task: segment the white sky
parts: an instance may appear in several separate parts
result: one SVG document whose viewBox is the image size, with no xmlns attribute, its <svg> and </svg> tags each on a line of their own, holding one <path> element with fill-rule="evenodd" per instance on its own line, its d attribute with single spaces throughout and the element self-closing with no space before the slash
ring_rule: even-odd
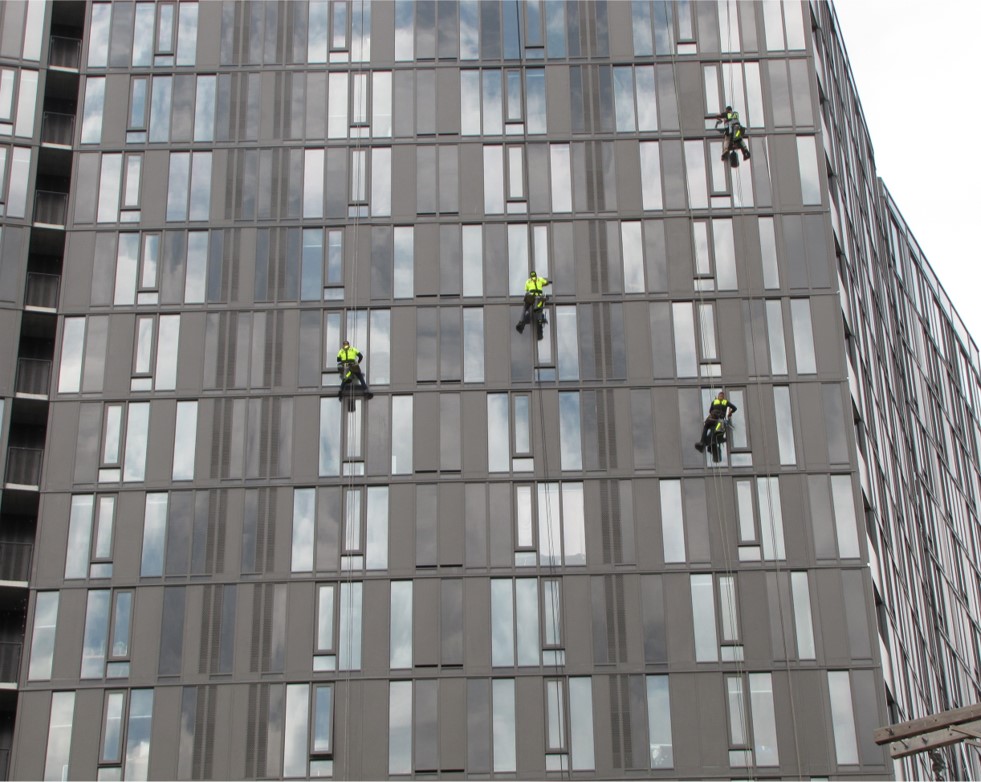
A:
<svg viewBox="0 0 981 782">
<path fill-rule="evenodd" d="M 976 343 L 981 344 L 981 230 L 978 187 L 974 187 L 981 160 L 981 91 L 978 86 L 981 69 L 981 2 L 970 0 L 838 0 L 834 4 L 874 150 L 876 169 Z"/>
</svg>

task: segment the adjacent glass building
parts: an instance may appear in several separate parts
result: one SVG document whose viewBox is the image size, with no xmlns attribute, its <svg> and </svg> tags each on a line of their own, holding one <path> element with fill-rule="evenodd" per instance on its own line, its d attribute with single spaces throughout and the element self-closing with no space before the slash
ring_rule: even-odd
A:
<svg viewBox="0 0 981 782">
<path fill-rule="evenodd" d="M 979 700 L 979 476 L 981 360 L 971 339 L 874 170 L 872 152 L 832 8 L 821 2 L 478 0 L 7 2 L 0 8 L 0 759 L 8 779 L 474 778 L 874 778 L 930 775 L 928 758 L 895 765 L 871 739 L 874 728 Z M 723 463 L 715 465 L 693 448 L 708 401 L 722 386 L 740 410 Z M 544 340 L 514 331 L 529 269 L 554 280 Z M 364 352 L 374 399 L 339 402 L 335 355 L 345 337 Z M 752 160 L 729 170 L 711 117 L 731 102 L 748 128 Z M 949 776 L 981 778 L 978 756 L 964 747 L 943 751 Z"/>
</svg>

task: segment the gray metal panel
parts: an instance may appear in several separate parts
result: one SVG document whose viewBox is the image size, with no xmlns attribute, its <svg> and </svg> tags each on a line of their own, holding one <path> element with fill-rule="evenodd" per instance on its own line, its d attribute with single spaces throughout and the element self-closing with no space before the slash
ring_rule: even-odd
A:
<svg viewBox="0 0 981 782">
<path fill-rule="evenodd" d="M 467 723 L 466 680 L 462 678 L 441 678 L 439 682 L 439 750 L 440 768 L 444 771 L 461 771 L 466 771 L 467 739 L 466 731 Z"/>
<path fill-rule="evenodd" d="M 440 601 L 439 596 L 439 580 L 430 578 L 418 578 L 414 581 L 413 594 L 413 629 L 412 633 L 413 653 L 413 663 L 416 668 L 436 667 L 439 663 L 439 638 L 438 622 Z"/>
<path fill-rule="evenodd" d="M 204 349 L 206 337 L 206 328 L 207 320 L 204 312 L 185 312 L 181 314 L 179 342 L 179 360 L 177 364 L 177 372 L 176 389 L 179 394 L 194 394 L 203 388 Z"/>
<path fill-rule="evenodd" d="M 152 681 L 157 674 L 160 649 L 160 637 L 163 608 L 163 587 L 147 586 L 134 592 L 130 646 L 130 678 L 137 682 Z"/>
<path fill-rule="evenodd" d="M 159 686 L 154 688 L 154 701 L 152 722 L 151 747 L 159 747 L 176 748 L 180 746 L 182 688 L 178 686 Z M 148 771 L 148 779 L 177 779 L 179 751 L 165 752 L 150 752 Z"/>
<path fill-rule="evenodd" d="M 695 659 L 694 631 L 692 615 L 690 581 L 688 573 L 666 573 L 663 578 L 665 613 L 665 620 L 667 628 L 668 658 L 669 664 L 687 664 Z"/>
<path fill-rule="evenodd" d="M 141 218 L 144 223 L 150 225 L 163 225 L 165 221 L 166 209 L 167 184 L 169 180 L 169 152 L 162 150 L 149 150 L 144 153 L 143 170 L 143 182 L 148 184 L 143 189 L 141 196 Z M 212 199 L 219 198 L 223 188 L 218 187 L 212 189 Z M 217 154 L 213 160 L 217 161 Z M 218 179 L 214 181 L 223 181 L 223 179 Z"/>
<path fill-rule="evenodd" d="M 517 678 L 515 682 L 515 710 L 517 727 L 516 756 L 517 769 L 520 775 L 532 778 L 544 778 L 544 754 L 542 749 L 545 745 L 545 715 L 543 703 L 544 693 L 543 681 L 539 676 Z"/>
<path fill-rule="evenodd" d="M 35 551 L 45 551 L 45 556 L 34 556 L 32 562 L 33 569 L 32 578 L 32 585 L 36 587 L 59 587 L 64 577 L 67 542 L 68 521 L 70 517 L 71 500 L 69 494 L 59 494 L 49 493 L 41 495 L 38 515 L 37 534 L 35 542 Z"/>
<path fill-rule="evenodd" d="M 156 487 L 169 484 L 172 476 L 176 413 L 176 401 L 168 400 L 155 400 L 151 402 L 146 459 L 146 484 Z"/>
<path fill-rule="evenodd" d="M 438 536 L 439 563 L 441 567 L 462 566 L 464 561 L 464 524 L 465 514 L 464 485 L 457 483 L 451 484 L 441 483 L 439 487 L 438 509 L 439 517 Z"/>
<path fill-rule="evenodd" d="M 316 479 L 319 468 L 319 427 L 312 422 L 320 422 L 320 397 L 299 396 L 295 398 L 294 408 L 293 455 L 293 480 L 296 484 L 309 483 Z M 203 404 L 199 406 L 199 417 L 203 415 L 208 416 Z M 199 448 L 205 447 L 205 442 L 199 440 Z"/>
<path fill-rule="evenodd" d="M 491 651 L 490 624 L 490 587 L 489 580 L 482 578 L 467 578 L 464 583 L 465 651 L 464 657 L 468 674 L 473 675 L 486 675 L 490 673 Z"/>
<path fill-rule="evenodd" d="M 126 132 L 129 125 L 129 110 L 131 77 L 127 74 L 111 73 L 106 75 L 105 84 L 104 106 L 102 120 L 102 135 L 101 144 L 106 147 L 121 147 L 125 142 Z"/>
<path fill-rule="evenodd" d="M 40 750 L 46 747 L 49 722 L 51 695 L 50 691 L 21 691 L 18 696 L 17 718 L 14 722 L 13 745 L 18 748 L 28 743 L 40 751 L 17 751 L 12 754 L 12 762 L 9 773 L 11 779 L 34 779 L 39 780 L 44 778 L 45 752 Z"/>
<path fill-rule="evenodd" d="M 820 624 L 821 634 L 814 639 L 824 651 L 824 662 L 829 666 L 845 666 L 849 664 L 849 651 L 847 627 L 840 576 L 835 570 L 821 570 L 814 572 L 814 599 L 812 603 L 812 613 L 820 614 Z"/>
<path fill-rule="evenodd" d="M 66 238 L 65 260 L 63 265 L 60 292 L 62 310 L 70 312 L 84 310 L 91 300 L 92 274 L 96 234 L 92 232 L 69 232 Z"/>
<path fill-rule="evenodd" d="M 52 663 L 52 686 L 63 687 L 78 680 L 80 672 L 84 626 L 86 614 L 87 591 L 83 589 L 62 589 L 59 597 L 57 638 Z"/>
<path fill-rule="evenodd" d="M 389 488 L 389 572 L 394 575 L 412 575 L 415 567 L 415 528 L 416 486 L 407 484 L 394 484 Z"/>
<path fill-rule="evenodd" d="M 367 676 L 385 676 L 389 670 L 390 589 L 388 581 L 365 580 L 363 590 L 363 600 L 364 632 L 362 646 L 362 669 Z"/>
<path fill-rule="evenodd" d="M 312 659 L 316 641 L 316 584 L 312 582 L 289 583 L 289 593 L 287 601 L 287 640 L 284 667 L 284 674 L 287 680 L 308 677 L 312 668 Z"/>
</svg>

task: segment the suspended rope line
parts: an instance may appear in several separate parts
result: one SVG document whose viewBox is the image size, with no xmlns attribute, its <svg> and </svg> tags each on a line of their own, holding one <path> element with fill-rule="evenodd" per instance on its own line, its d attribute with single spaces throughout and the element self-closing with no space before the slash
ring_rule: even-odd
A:
<svg viewBox="0 0 981 782">
<path fill-rule="evenodd" d="M 350 502 L 356 489 L 355 470 L 345 453 L 341 459 L 342 471 L 347 471 L 346 481 L 341 482 L 347 489 L 343 498 L 345 537 L 341 545 L 340 582 L 347 585 L 347 627 L 339 623 L 346 637 L 348 666 L 344 673 L 347 684 L 344 712 L 345 731 L 349 731 L 351 726 L 350 714 L 353 697 L 353 681 L 355 670 L 353 658 L 355 629 L 363 637 L 364 617 L 363 604 L 364 594 L 362 585 L 361 625 L 356 628 L 354 615 L 355 557 L 350 555 L 345 568 L 345 553 L 348 525 L 356 524 L 358 529 L 359 547 L 361 551 L 361 567 L 358 574 L 363 585 L 367 567 L 368 486 L 364 484 L 363 501 L 358 505 L 359 517 L 352 520 Z M 349 329 L 354 329 L 354 340 L 359 339 L 357 298 L 360 266 L 360 243 L 361 211 L 365 208 L 360 196 L 365 187 L 365 177 L 368 161 L 361 158 L 364 127 L 357 127 L 352 164 L 356 167 L 350 180 L 354 191 L 352 195 L 358 198 L 354 203 L 353 242 L 350 297 L 345 293 L 341 327 L 346 338 L 350 340 Z M 367 110 L 368 102 L 368 85 L 365 79 L 364 31 L 365 15 L 365 0 L 358 0 L 359 35 L 356 42 L 352 21 L 350 53 L 352 60 L 357 57 L 356 76 L 352 90 L 354 97 L 354 110 L 359 111 L 362 104 Z M 345 422 L 343 444 L 347 454 L 351 454 L 352 418 L 357 421 L 355 436 L 360 439 L 357 451 L 363 458 L 362 447 L 367 422 L 365 397 L 360 400 L 348 397 L 349 411 L 345 412 L 344 390 L 345 386 L 345 369 L 342 365 L 341 384 L 339 393 L 340 415 Z M 364 751 L 364 699 L 362 686 L 358 738 L 362 743 L 361 750 L 357 755 L 358 774 L 353 773 L 355 756 L 352 736 L 346 743 L 346 748 L 350 751 L 345 776 L 350 779 L 360 776 Z M 366 339 L 371 314 L 366 311 L 365 325 Z M 362 513 L 365 519 L 364 537 L 360 534 Z M 349 218 L 353 199 L 348 199 Z M 353 380 L 347 394 L 353 393 Z M 351 125 L 349 121 L 347 134 L 351 135 Z M 328 259 L 330 250 L 328 233 Z M 354 316 L 350 323 L 352 308 Z M 363 664 L 359 661 L 359 670 Z"/>
<path fill-rule="evenodd" d="M 766 436 L 762 436 L 764 463 L 767 467 L 764 476 L 766 483 L 766 511 L 769 522 L 770 546 L 774 556 L 776 574 L 780 629 L 791 709 L 795 754 L 799 776 L 803 775 L 800 745 L 797 726 L 796 701 L 790 665 L 790 655 L 784 618 L 785 608 L 782 585 L 784 570 L 781 564 L 785 551 L 779 550 L 773 511 L 772 480 L 779 480 L 779 475 L 773 476 L 770 467 L 770 453 Z M 756 376 L 756 390 L 757 412 L 762 434 L 764 416 L 764 411 L 762 399 L 762 378 L 756 364 L 758 354 L 755 329 L 751 321 L 749 327 L 753 357 L 753 365 Z M 740 206 L 745 204 L 742 189 L 742 177 L 733 177 Z M 742 247 L 746 247 L 745 219 L 740 219 L 740 235 Z M 764 152 L 763 161 L 769 178 L 769 162 L 764 138 L 761 144 Z M 772 366 L 768 374 L 772 388 L 773 379 Z M 783 549 L 782 518 L 781 512 L 781 529 L 780 542 Z M 761 301 L 765 310 L 766 297 L 760 296 Z M 787 582 L 788 590 L 793 588 L 788 577 Z M 751 296 L 749 302 L 751 306 L 755 297 Z M 760 494 L 757 489 L 757 503 L 760 499 Z M 763 508 L 759 507 L 759 511 L 762 519 Z"/>
<path fill-rule="evenodd" d="M 554 540 L 551 510 L 552 500 L 549 479 L 551 475 L 548 456 L 548 444 L 542 383 L 538 365 L 537 339 L 532 345 L 532 366 L 534 382 L 537 392 L 539 412 L 538 416 L 542 445 L 546 527 L 549 555 L 547 559 L 548 577 L 554 588 L 549 590 L 552 638 L 557 643 L 561 642 L 560 634 L 561 624 L 559 615 L 563 604 L 558 588 L 565 582 L 556 576 L 555 558 L 557 549 L 560 560 L 564 564 L 563 534 L 559 532 L 559 541 Z M 561 720 L 562 741 L 567 751 L 565 758 L 560 760 L 560 777 L 571 778 L 572 747 L 571 742 L 571 710 L 568 703 L 566 709 L 562 709 L 562 684 L 571 697 L 571 689 L 568 685 L 568 678 L 565 674 L 565 646 L 562 642 L 560 650 L 551 650 L 556 656 L 561 650 L 562 664 L 554 666 L 560 669 L 559 686 L 555 688 L 555 716 Z M 562 482 L 555 481 L 555 501 L 561 503 Z M 536 336 L 538 327 L 533 310 L 531 324 Z M 539 568 L 543 558 L 539 551 Z M 541 311 L 544 318 L 544 302 Z M 546 684 L 546 698 L 548 698 L 548 688 Z M 562 719 L 566 715 L 570 715 L 569 719 Z M 546 736 L 546 749 L 549 740 Z"/>
</svg>

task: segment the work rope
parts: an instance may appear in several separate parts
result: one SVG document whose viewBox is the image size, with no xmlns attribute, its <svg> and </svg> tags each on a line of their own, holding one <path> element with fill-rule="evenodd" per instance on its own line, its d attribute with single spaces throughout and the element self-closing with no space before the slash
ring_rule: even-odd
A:
<svg viewBox="0 0 981 782">
<path fill-rule="evenodd" d="M 556 689 L 555 698 L 555 715 L 562 722 L 557 726 L 562 732 L 562 740 L 566 748 L 565 759 L 560 762 L 560 777 L 571 778 L 572 751 L 571 740 L 571 716 L 570 703 L 566 702 L 566 709 L 562 710 L 562 698 L 563 684 L 571 702 L 571 689 L 568 685 L 568 677 L 564 675 L 565 665 L 564 657 L 565 649 L 560 637 L 561 624 L 559 614 L 564 602 L 559 595 L 564 580 L 556 577 L 555 557 L 557 552 L 564 567 L 564 550 L 561 531 L 557 549 L 553 534 L 551 507 L 553 499 L 551 495 L 549 480 L 551 473 L 549 466 L 547 429 L 545 423 L 544 393 L 539 366 L 537 332 L 539 325 L 536 321 L 535 308 L 531 312 L 531 325 L 536 339 L 532 344 L 532 368 L 534 384 L 537 388 L 537 394 L 539 411 L 538 416 L 542 444 L 545 509 L 545 526 L 548 543 L 548 580 L 556 587 L 550 590 L 549 598 L 551 603 L 551 628 L 553 640 L 561 644 L 562 664 L 552 666 L 560 669 L 563 673 L 558 678 L 559 685 Z M 561 504 L 563 483 L 556 480 L 554 501 Z M 545 318 L 544 301 L 541 310 L 541 317 Z M 553 352 L 552 357 L 557 369 L 557 357 Z M 546 731 L 546 754 L 549 739 Z M 539 551 L 539 570 L 541 565 L 542 557 Z M 537 259 L 532 259 L 536 266 L 540 266 Z M 547 682 L 545 696 L 549 698 Z M 548 337 L 551 341 L 552 333 L 550 328 Z M 551 263 L 546 270 L 551 274 Z M 529 415 L 532 408 L 529 404 Z M 539 515 L 543 510 L 539 507 Z M 533 249 L 535 244 L 531 242 Z"/>
<path fill-rule="evenodd" d="M 769 521 L 770 547 L 773 552 L 776 572 L 776 583 L 780 630 L 791 710 L 796 761 L 798 770 L 798 777 L 803 776 L 793 678 L 791 674 L 790 657 L 784 618 L 785 609 L 783 593 L 784 569 L 781 563 L 786 550 L 784 541 L 784 552 L 777 551 L 776 527 L 773 512 L 772 479 L 779 480 L 779 475 L 773 476 L 769 467 L 771 463 L 768 443 L 763 431 L 764 411 L 762 401 L 762 379 L 756 363 L 757 357 L 756 333 L 751 321 L 749 328 L 753 353 L 753 365 L 756 376 L 756 391 L 757 413 L 761 428 L 764 463 L 768 469 L 764 476 L 766 489 L 766 511 Z M 732 48 L 732 26 L 731 13 L 733 0 L 725 0 L 728 41 L 727 52 L 731 58 Z M 742 175 L 729 177 L 735 181 L 735 191 L 738 197 L 738 208 L 745 208 L 745 201 L 742 190 Z M 734 74 L 736 63 L 730 63 L 729 74 L 729 100 L 734 100 Z M 739 229 L 742 248 L 747 246 L 746 236 L 745 219 L 739 219 Z M 768 177 L 770 173 L 767 146 L 764 139 L 760 146 L 763 150 L 763 164 L 766 168 Z M 787 573 L 786 583 L 788 591 L 792 589 L 791 579 Z M 759 505 L 760 493 L 757 487 L 756 500 Z M 769 376 L 772 386 L 773 376 L 771 366 Z M 761 297 L 765 316 L 765 297 Z M 741 80 L 745 91 L 745 74 Z M 762 520 L 763 508 L 759 507 L 759 512 Z M 729 167 L 729 175 L 735 170 Z M 765 128 L 765 117 L 761 123 Z M 754 298 L 750 296 L 750 307 Z M 748 145 L 748 141 L 744 140 L 744 144 Z"/>
<path fill-rule="evenodd" d="M 728 525 L 721 467 L 714 463 L 711 469 L 713 492 L 720 515 L 720 533 L 722 537 L 723 569 L 732 589 L 724 596 L 713 572 L 712 577 L 712 603 L 718 590 L 724 629 L 727 618 L 731 629 L 737 627 L 735 597 L 738 587 L 730 549 Z M 717 655 L 722 663 L 730 662 L 734 664 L 743 695 L 740 705 L 740 718 L 743 724 L 744 739 L 748 739 L 747 732 L 748 701 L 747 682 L 741 644 L 739 653 L 733 653 L 733 660 L 728 661 L 722 660 L 721 650 L 726 648 L 717 636 Z M 699 327 L 696 345 L 700 356 L 703 352 L 707 328 L 704 290 L 697 277 L 693 277 L 693 290 L 697 297 L 696 307 L 699 321 Z M 670 52 L 672 75 L 676 98 L 680 106 L 681 94 L 677 64 L 676 44 L 672 44 Z M 694 220 L 689 218 L 688 240 L 693 265 L 697 263 L 697 250 L 694 239 Z M 686 170 L 684 181 L 686 200 L 690 211 L 692 208 L 691 191 Z M 680 115 L 678 125 L 683 155 L 686 138 L 682 119 Z M 746 766 L 751 779 L 756 757 L 752 767 Z M 711 440 L 715 439 L 716 433 L 712 431 Z M 697 369 L 700 378 L 700 364 Z"/>
<path fill-rule="evenodd" d="M 354 637 L 356 630 L 362 638 L 360 645 L 363 649 L 364 609 L 364 590 L 362 585 L 362 607 L 359 627 L 355 628 L 354 599 L 355 571 L 353 557 L 348 560 L 348 567 L 344 566 L 345 550 L 348 534 L 348 524 L 354 523 L 358 525 L 362 563 L 359 572 L 363 586 L 367 569 L 368 485 L 364 482 L 363 499 L 358 508 L 359 514 L 357 519 L 351 519 L 350 499 L 356 487 L 355 472 L 352 465 L 347 469 L 348 475 L 342 476 L 349 463 L 347 457 L 350 452 L 351 416 L 345 409 L 344 388 L 346 366 L 341 367 L 341 385 L 339 393 L 340 417 L 345 421 L 344 436 L 341 444 L 344 451 L 341 456 L 342 484 L 346 490 L 342 502 L 344 517 L 344 534 L 340 548 L 340 587 L 347 583 L 347 626 L 339 622 L 339 626 L 346 637 L 348 665 L 343 673 L 347 686 L 344 709 L 344 730 L 350 732 L 351 725 L 350 714 L 353 697 L 353 680 L 355 669 L 353 662 Z M 354 243 L 351 274 L 351 297 L 345 293 L 341 327 L 344 335 L 357 348 L 359 336 L 357 303 L 359 271 L 361 214 L 364 202 L 358 201 L 355 206 L 352 239 Z M 364 40 L 365 0 L 358 0 L 358 8 L 360 35 L 356 43 L 354 36 L 352 12 L 350 50 L 352 61 L 357 55 L 356 77 L 365 76 L 365 44 Z M 361 777 L 361 763 L 364 753 L 364 701 L 362 684 L 362 704 L 360 710 L 358 738 L 362 743 L 361 753 L 352 751 L 354 745 L 353 736 L 346 743 L 350 755 L 344 775 L 348 778 Z M 359 401 L 350 396 L 349 402 L 355 409 L 354 417 L 359 424 L 356 434 L 360 439 L 358 450 L 364 460 L 365 431 L 368 423 L 366 397 Z M 364 179 L 369 161 L 364 160 L 362 165 L 358 165 L 351 180 L 357 194 L 366 186 Z M 363 93 L 361 99 L 367 108 L 369 99 L 369 86 L 363 78 L 353 78 L 351 90 L 361 89 Z M 359 126 L 354 146 L 355 153 L 362 152 L 363 128 Z M 370 309 L 365 318 L 365 339 L 370 327 Z M 359 104 L 358 97 L 355 93 L 353 103 L 355 109 Z M 353 376 L 349 385 L 348 394 L 353 393 Z M 355 755 L 358 763 L 358 773 L 354 774 Z M 328 47 L 328 74 L 330 70 L 330 47 Z M 363 670 L 363 661 L 359 661 L 358 671 Z M 348 334 L 349 329 L 354 330 L 353 340 Z M 354 313 L 353 322 L 350 316 L 352 308 Z M 366 522 L 362 529 L 362 515 Z M 338 594 L 338 608 L 342 604 Z M 344 241 L 340 250 L 344 254 Z M 348 302 L 353 302 L 353 308 L 348 306 Z M 341 673 L 338 663 L 336 673 Z M 351 133 L 350 121 L 347 134 Z M 328 257 L 330 251 L 328 238 Z M 342 254 L 342 271 L 344 266 Z M 361 156 L 354 154 L 355 159 Z"/>
</svg>

